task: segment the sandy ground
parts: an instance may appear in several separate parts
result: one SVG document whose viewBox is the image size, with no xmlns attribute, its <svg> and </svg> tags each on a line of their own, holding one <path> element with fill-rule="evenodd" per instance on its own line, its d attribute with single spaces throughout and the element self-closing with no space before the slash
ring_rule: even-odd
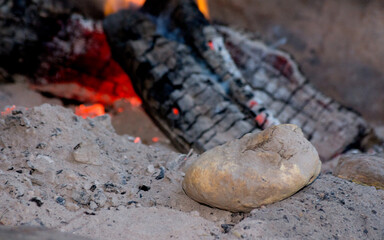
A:
<svg viewBox="0 0 384 240">
<path fill-rule="evenodd" d="M 312 184 L 286 200 L 256 209 L 249 214 L 233 213 L 198 204 L 186 196 L 181 187 L 185 165 L 197 158 L 195 155 L 189 156 L 171 151 L 159 146 L 149 146 L 139 143 L 134 143 L 134 137 L 127 135 L 118 135 L 111 124 L 111 118 L 107 115 L 91 119 L 83 119 L 74 115 L 71 109 L 46 104 L 26 110 L 21 107 L 11 114 L 0 116 L 0 225 L 13 226 L 41 226 L 96 239 L 249 239 L 262 238 L 266 239 L 297 238 L 320 239 L 328 238 L 337 239 L 384 239 L 384 191 L 370 187 L 358 185 L 335 177 L 329 174 L 323 174 Z M 0 87 L 0 99 L 4 99 L 4 88 Z"/>
</svg>

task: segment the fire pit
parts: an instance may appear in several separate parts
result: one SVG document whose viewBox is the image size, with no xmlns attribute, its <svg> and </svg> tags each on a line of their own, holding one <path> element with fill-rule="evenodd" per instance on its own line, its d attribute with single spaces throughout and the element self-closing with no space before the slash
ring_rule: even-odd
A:
<svg viewBox="0 0 384 240">
<path fill-rule="evenodd" d="M 285 53 L 269 48 L 265 45 L 227 27 L 215 27 L 210 25 L 192 1 L 178 1 L 176 4 L 166 0 L 161 6 L 152 1 L 147 1 L 141 11 L 125 11 L 107 18 L 104 22 L 104 27 L 115 58 L 131 77 L 136 91 L 144 101 L 144 108 L 180 149 L 185 151 L 191 147 L 203 151 L 224 143 L 230 139 L 238 138 L 247 133 L 257 131 L 279 123 L 294 123 L 301 127 L 308 138 L 318 150 L 322 159 L 326 161 L 352 148 L 369 149 L 363 143 L 365 139 L 372 138 L 370 127 L 358 114 L 346 108 L 314 89 L 300 72 L 295 62 Z"/>
<path fill-rule="evenodd" d="M 317 148 L 323 162 L 351 149 L 370 150 L 377 142 L 368 123 L 359 115 L 316 90 L 302 74 L 290 56 L 236 31 L 227 27 L 210 25 L 200 10 L 208 17 L 209 11 L 205 1 L 198 1 L 196 6 L 192 1 L 132 1 L 106 1 L 93 11 L 93 16 L 99 16 L 101 11 L 108 15 L 122 8 L 132 9 L 109 17 L 104 22 L 104 30 L 101 21 L 88 19 L 71 11 L 77 9 L 86 13 L 83 6 L 64 1 L 57 3 L 39 3 L 12 6 L 9 0 L 4 7 L 8 22 L 12 22 L 2 31 L 16 35 L 26 28 L 34 37 L 17 39 L 5 38 L 3 42 L 11 42 L 3 52 L 17 59 L 2 64 L 9 69 L 26 65 L 23 71 L 33 73 L 33 89 L 67 99 L 73 99 L 82 103 L 99 103 L 108 107 L 121 98 L 136 106 L 143 104 L 145 110 L 179 151 L 188 152 L 191 147 L 200 152 L 242 136 L 247 133 L 258 131 L 279 123 L 294 123 L 302 128 L 305 135 Z M 97 104 L 94 110 L 78 107 L 76 113 L 85 116 L 83 111 L 104 113 Z M 31 48 L 40 54 L 29 54 Z M 23 24 L 17 24 L 17 17 Z M 108 44 L 104 31 L 108 35 Z M 114 111 L 122 111 L 121 107 Z M 47 30 L 42 32 L 42 26 Z"/>
<path fill-rule="evenodd" d="M 24 78 L 22 85 L 43 94 L 35 104 L 20 103 L 10 97 L 14 93 L 11 87 L 0 85 L 1 114 L 0 123 L 0 191 L 4 192 L 0 198 L 0 225 L 18 226 L 25 225 L 49 227 L 94 238 L 124 239 L 127 234 L 135 238 L 212 238 L 298 237 L 308 233 L 319 238 L 349 236 L 357 238 L 379 238 L 383 230 L 383 213 L 375 209 L 383 203 L 383 191 L 355 184 L 328 174 L 320 175 L 319 179 L 295 195 L 281 202 L 256 209 L 249 213 L 233 213 L 198 204 L 185 195 L 181 186 L 185 171 L 199 154 L 249 133 L 256 133 L 276 125 L 287 123 L 299 125 L 307 139 L 315 146 L 323 162 L 334 161 L 341 154 L 354 152 L 382 154 L 383 142 L 375 133 L 371 125 L 361 115 L 317 90 L 300 70 L 298 65 L 289 54 L 254 38 L 251 34 L 226 26 L 209 22 L 210 12 L 206 1 L 179 0 L 115 1 L 32 1 L 6 0 L 0 3 L 0 69 L 0 82 L 14 82 Z M 60 104 L 73 109 L 74 113 L 64 108 L 47 105 L 32 106 L 60 99 Z M 289 161 L 290 155 L 277 150 L 273 153 Z M 341 223 L 351 227 L 344 233 L 337 232 Z M 262 147 L 256 144 L 262 155 L 268 155 Z M 168 145 L 171 141 L 172 145 L 166 150 L 158 144 Z M 155 144 L 151 148 L 140 143 Z M 181 153 L 170 152 L 169 148 L 173 148 Z M 299 223 L 303 229 L 295 229 Z M 112 122 L 120 135 L 116 134 Z M 374 158 L 379 164 L 381 158 Z M 362 213 L 369 218 L 361 218 Z"/>
</svg>

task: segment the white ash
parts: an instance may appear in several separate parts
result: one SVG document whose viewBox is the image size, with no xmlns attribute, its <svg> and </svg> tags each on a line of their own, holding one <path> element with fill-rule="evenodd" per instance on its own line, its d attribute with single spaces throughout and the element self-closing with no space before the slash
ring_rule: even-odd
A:
<svg viewBox="0 0 384 240">
<path fill-rule="evenodd" d="M 252 239 L 261 229 L 256 223 L 263 219 L 266 225 L 263 233 L 274 238 L 283 239 L 288 232 L 292 238 L 299 238 L 315 230 L 318 238 L 342 237 L 338 231 L 344 229 L 343 235 L 358 239 L 380 239 L 384 230 L 384 214 L 380 207 L 384 205 L 384 191 L 356 184 L 328 175 L 323 175 L 315 182 L 288 199 L 256 210 L 251 215 L 235 214 L 201 205 L 187 197 L 180 186 L 184 175 L 179 169 L 185 167 L 197 157 L 191 154 L 184 155 L 133 143 L 133 139 L 126 136 L 118 136 L 110 124 L 110 118 L 106 116 L 85 120 L 74 115 L 72 111 L 61 107 L 44 105 L 27 110 L 17 109 L 12 114 L 0 117 L 0 225 L 12 226 L 29 225 L 46 227 L 90 237 L 94 239 L 126 239 L 127 235 L 135 239 L 167 239 L 171 237 L 186 239 L 236 239 L 242 236 Z M 80 143 L 94 144 L 101 165 L 76 162 L 73 156 L 74 148 Z M 230 232 L 224 233 L 223 226 L 234 225 Z M 156 169 L 154 173 L 147 172 L 150 165 Z M 300 220 L 290 221 L 299 212 Z M 163 168 L 164 178 L 158 177 Z M 319 203 L 325 212 L 318 210 Z M 300 215 L 305 208 L 309 211 Z"/>
<path fill-rule="evenodd" d="M 231 213 L 202 206 L 186 197 L 181 188 L 182 173 L 174 169 L 172 174 L 165 171 L 166 178 L 156 179 L 161 170 L 161 166 L 166 166 L 166 162 L 179 158 L 180 154 L 171 152 L 163 152 L 158 149 L 135 143 L 130 136 L 119 136 L 114 132 L 109 114 L 91 119 L 83 119 L 73 114 L 72 110 L 46 104 L 26 110 L 20 106 L 9 115 L 0 117 L 0 192 L 0 224 L 15 226 L 20 225 L 44 226 L 95 237 L 89 229 L 95 227 L 87 225 L 88 217 L 114 207 L 118 208 L 123 207 L 129 208 L 159 206 L 164 206 L 185 212 L 183 217 L 203 221 L 202 217 L 212 220 L 218 216 L 225 221 L 231 221 Z M 187 213 L 195 210 L 200 211 L 200 217 L 191 216 Z M 75 220 L 82 222 L 82 227 L 71 223 Z M 106 231 L 105 235 L 100 235 L 101 238 L 108 238 L 110 232 Z M 195 230 L 190 228 L 192 237 Z M 123 220 L 124 216 L 115 216 Z M 216 228 L 212 223 L 209 228 Z"/>
</svg>

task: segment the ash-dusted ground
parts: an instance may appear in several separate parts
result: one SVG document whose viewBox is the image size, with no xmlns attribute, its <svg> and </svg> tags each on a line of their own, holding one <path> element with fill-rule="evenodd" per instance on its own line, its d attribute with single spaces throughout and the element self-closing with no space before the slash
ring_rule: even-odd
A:
<svg viewBox="0 0 384 240">
<path fill-rule="evenodd" d="M 303 238 L 384 239 L 384 191 L 369 187 L 359 185 L 328 175 L 323 175 L 312 184 L 293 196 L 280 202 L 257 209 L 248 214 L 235 214 L 198 204 L 186 196 L 181 187 L 184 174 L 181 170 L 186 162 L 194 160 L 196 156 L 189 156 L 134 143 L 132 137 L 116 135 L 108 115 L 85 120 L 73 114 L 71 110 L 62 107 L 45 105 L 24 110 L 19 107 L 11 114 L 0 117 L 0 225 L 15 226 L 42 226 L 97 239 L 215 239 L 294 238 Z"/>
</svg>

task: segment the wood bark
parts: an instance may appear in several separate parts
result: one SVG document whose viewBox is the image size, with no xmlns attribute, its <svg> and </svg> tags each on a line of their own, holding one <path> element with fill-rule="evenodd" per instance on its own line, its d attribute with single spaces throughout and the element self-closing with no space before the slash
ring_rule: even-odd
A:
<svg viewBox="0 0 384 240">
<path fill-rule="evenodd" d="M 106 20 L 104 25 L 108 25 L 106 34 L 116 37 L 110 39 L 110 44 L 117 47 L 112 50 L 118 61 L 131 77 L 133 84 L 143 100 L 144 106 L 148 112 L 159 125 L 170 137 L 178 148 L 186 152 L 191 146 L 202 151 L 248 133 L 257 129 L 252 120 L 241 111 L 239 107 L 230 100 L 217 81 L 217 77 L 192 50 L 190 47 L 177 41 L 170 40 L 158 34 L 155 25 L 146 14 L 127 10 Z M 120 29 L 117 25 L 125 27 Z"/>
<path fill-rule="evenodd" d="M 301 127 L 305 134 L 318 150 L 322 159 L 326 160 L 352 147 L 362 148 L 361 142 L 370 134 L 370 127 L 359 114 L 342 106 L 313 88 L 307 79 L 300 72 L 297 65 L 288 54 L 268 47 L 262 43 L 232 29 L 227 27 L 210 25 L 204 18 L 193 1 L 182 0 L 178 1 L 161 1 L 161 5 L 155 1 L 147 1 L 142 11 L 123 11 L 109 17 L 104 22 L 104 28 L 115 58 L 130 76 L 136 90 L 143 100 L 145 108 L 150 115 L 180 149 L 185 151 L 191 147 L 204 151 L 231 139 L 238 138 L 249 132 L 254 132 L 279 123 L 294 123 Z"/>
</svg>

